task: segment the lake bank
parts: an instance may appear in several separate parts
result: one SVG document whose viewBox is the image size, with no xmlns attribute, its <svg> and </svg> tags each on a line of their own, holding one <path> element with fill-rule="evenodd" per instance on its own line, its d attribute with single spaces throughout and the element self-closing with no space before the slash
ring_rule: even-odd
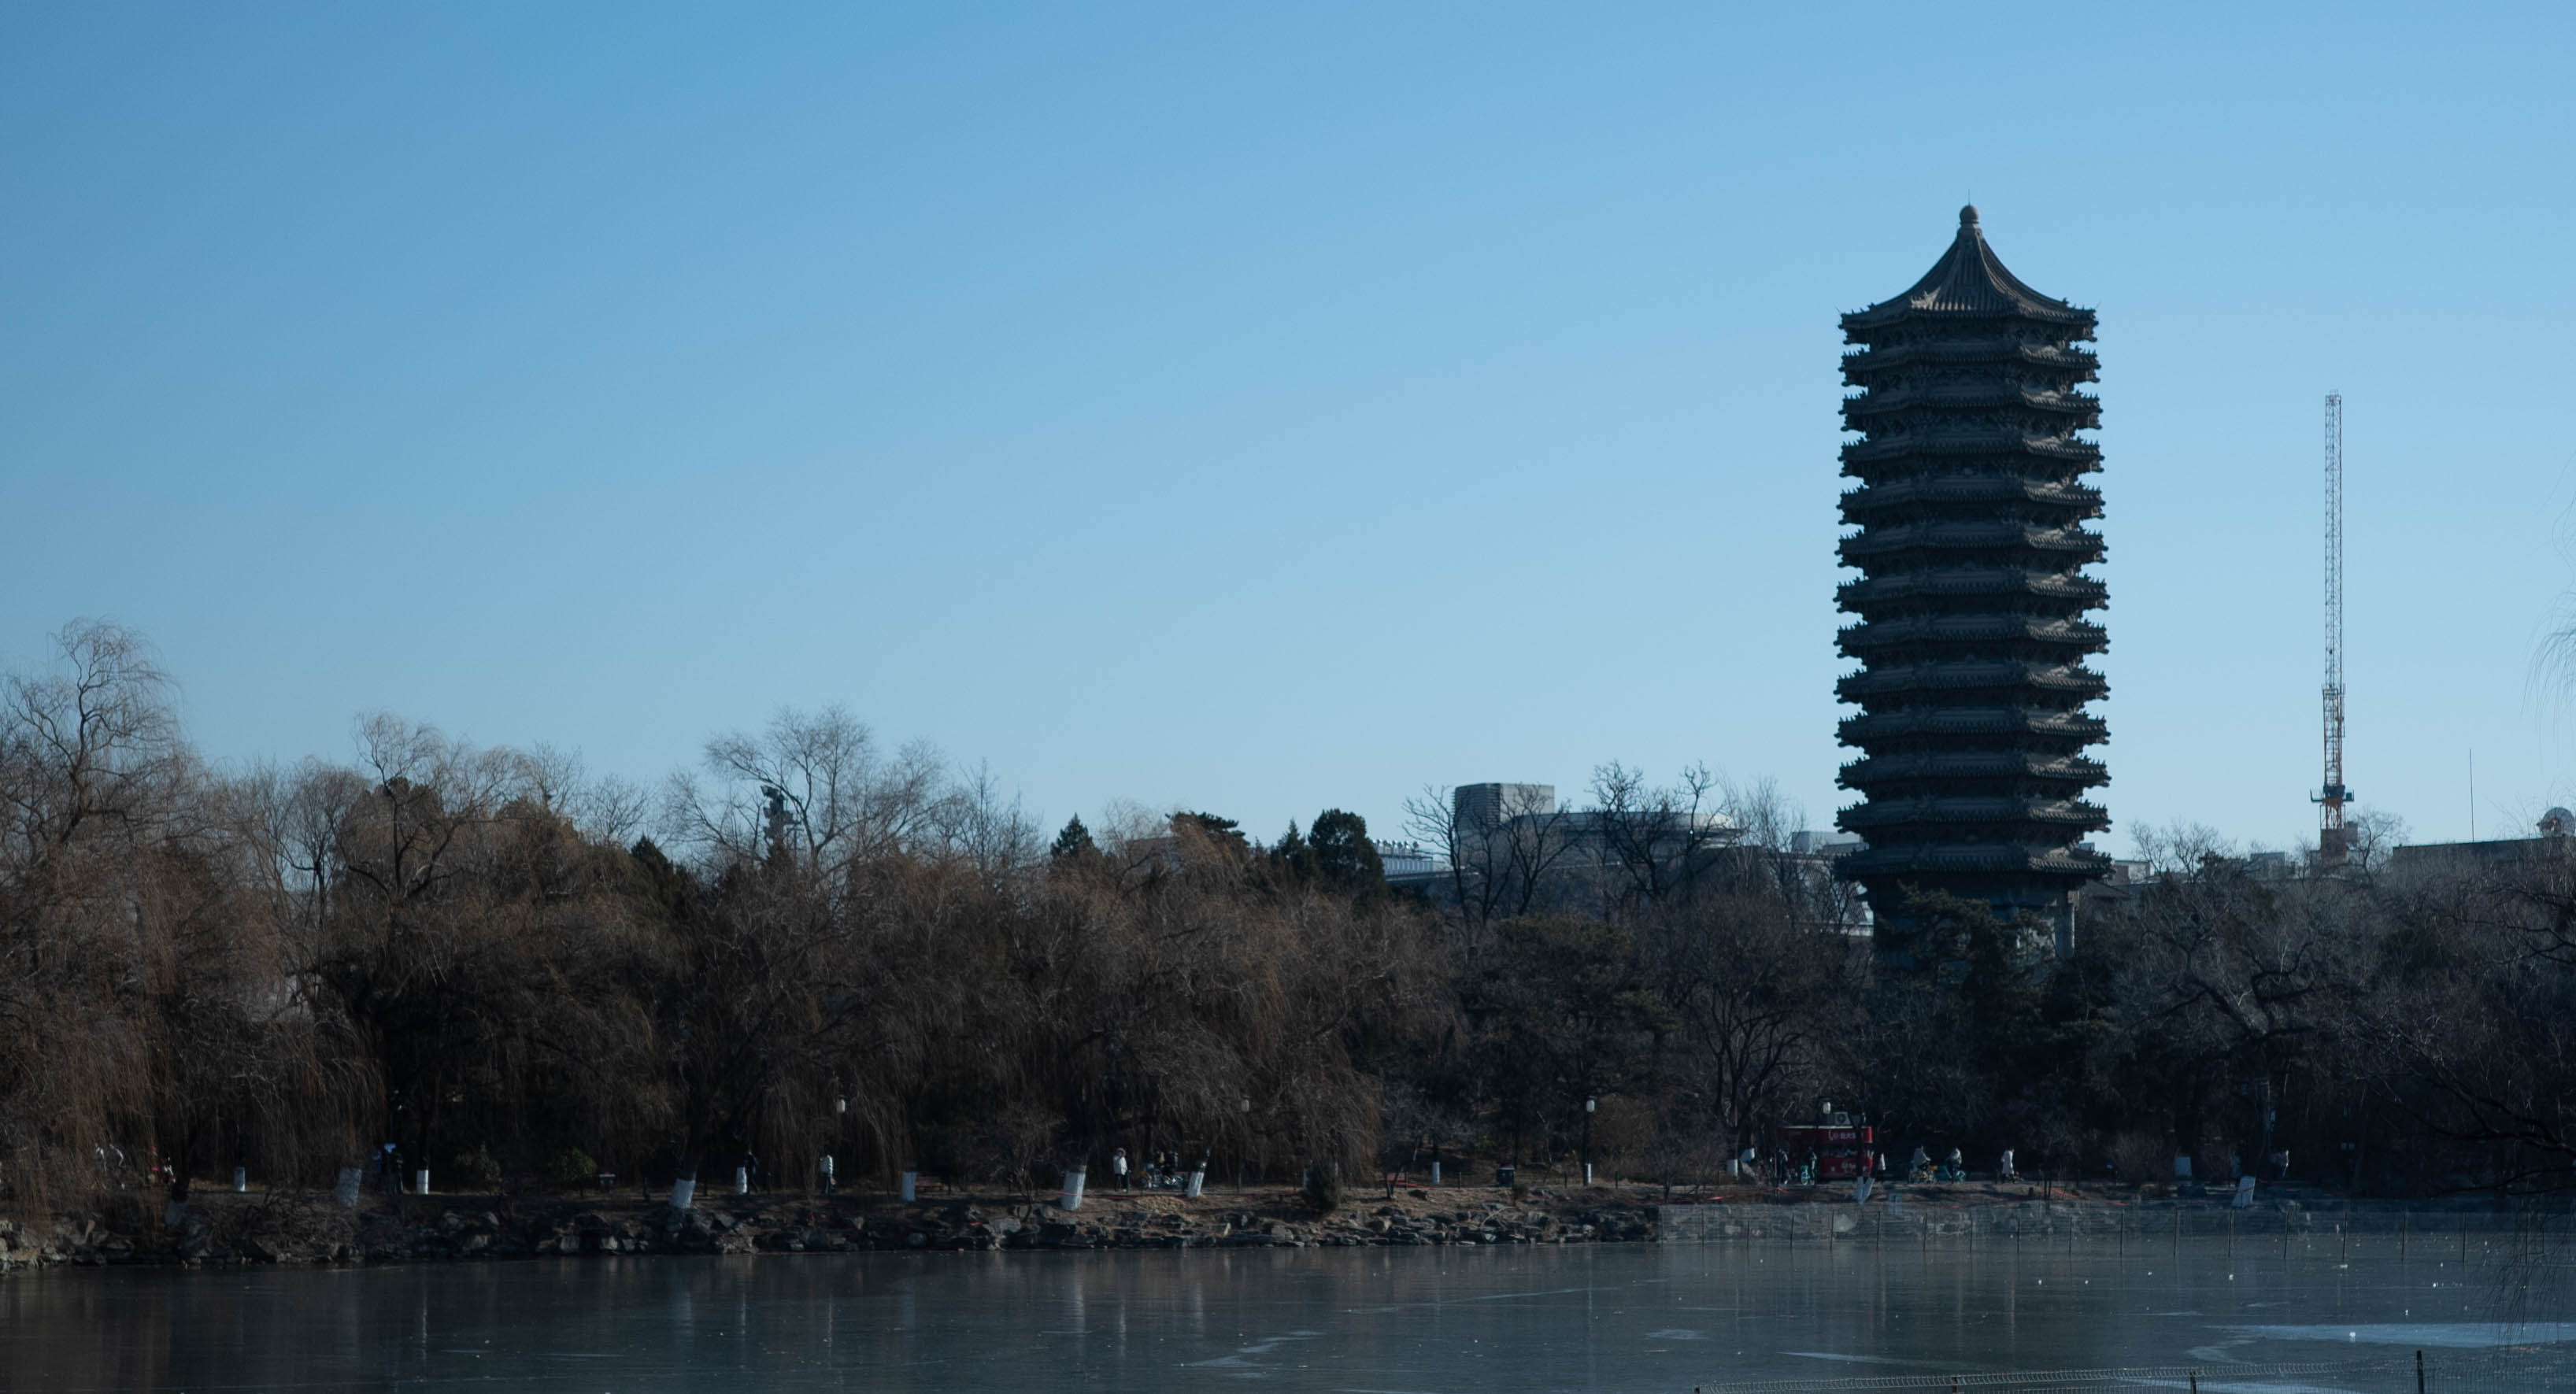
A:
<svg viewBox="0 0 2576 1394">
<path fill-rule="evenodd" d="M 0 1219 L 0 1267 L 123 1265 L 361 1264 L 598 1255 L 1216 1248 L 1618 1242 L 1653 1238 L 1652 1207 L 1609 1187 L 1577 1195 L 1448 1186 L 1350 1198 L 1329 1214 L 1319 1214 L 1292 1188 L 1261 1188 L 1189 1199 L 1167 1193 L 1093 1193 L 1073 1212 L 1028 1196 L 963 1194 L 907 1204 L 879 1195 L 829 1197 L 778 1195 L 704 1196 L 686 1213 L 674 1213 L 661 1199 L 613 1195 L 548 1197 L 368 1195 L 353 1210 L 320 1193 L 213 1194 L 191 1202 L 177 1229 L 147 1222 L 140 1203 L 111 1207 L 109 1213 L 57 1217 L 49 1229 Z"/>
<path fill-rule="evenodd" d="M 198 1267 L 475 1261 L 594 1255 L 785 1254 L 854 1252 L 1544 1245 L 1656 1242 L 1852 1243 L 2299 1236 L 2430 1245 L 2440 1235 L 2565 1229 L 2567 1208 L 2507 1207 L 2489 1199 L 2356 1200 L 2310 1191 L 2265 1195 L 2241 1210 L 2216 1197 L 2158 1195 L 2128 1187 L 2083 1194 L 1975 1183 L 1882 1190 L 1863 1206 L 1839 1190 L 1738 1187 L 1667 1202 L 1657 1188 L 1413 1188 L 1349 1197 L 1330 1214 L 1317 1214 L 1293 1188 L 1259 1188 L 1187 1199 L 1171 1193 L 1093 1193 L 1073 1212 L 1029 1195 L 957 1194 L 906 1204 L 880 1194 L 708 1196 L 683 1215 L 647 1195 L 366 1195 L 353 1210 L 319 1192 L 199 1193 L 173 1229 L 136 1194 L 98 1212 L 55 1217 L 49 1226 L 0 1218 L 0 1268 L 132 1265 Z"/>
<path fill-rule="evenodd" d="M 2495 1232 L 2565 1233 L 2575 1212 L 2566 1201 L 2508 1203 L 2485 1197 L 2355 1198 L 2304 1188 L 2259 1194 L 2241 1209 L 2222 1197 L 2043 1193 L 2032 1187 L 1970 1186 L 1901 1188 L 1892 1197 L 1883 1189 L 1866 1204 L 1815 1197 L 1803 1203 L 1736 1202 L 1657 1207 L 1658 1237 L 1670 1241 L 1824 1242 L 1957 1239 L 2195 1238 L 2333 1236 L 2398 1241 Z"/>
</svg>

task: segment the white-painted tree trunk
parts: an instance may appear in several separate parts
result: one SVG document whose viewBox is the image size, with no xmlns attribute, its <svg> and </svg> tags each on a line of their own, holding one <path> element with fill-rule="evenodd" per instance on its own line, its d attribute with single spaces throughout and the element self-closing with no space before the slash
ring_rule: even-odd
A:
<svg viewBox="0 0 2576 1394">
<path fill-rule="evenodd" d="M 906 1203 L 913 1203 L 917 1197 L 917 1171 L 908 1169 L 899 1174 L 900 1199 Z"/>
<path fill-rule="evenodd" d="M 339 1170 L 333 1198 L 344 1207 L 356 1208 L 363 1183 L 363 1170 L 357 1167 L 344 1167 Z"/>
<path fill-rule="evenodd" d="M 1434 1186 L 1440 1185 L 1442 1181 L 1442 1163 L 1436 1160 L 1431 1165 L 1430 1183 Z"/>
<path fill-rule="evenodd" d="M 246 1167 L 237 1166 L 233 1171 L 233 1190 L 237 1193 L 246 1193 L 247 1187 L 247 1180 Z"/>
<path fill-rule="evenodd" d="M 1205 1177 L 1205 1170 L 1196 1168 L 1190 1173 L 1185 1194 L 1187 1198 L 1196 1199 L 1202 1195 Z"/>
<path fill-rule="evenodd" d="M 735 1177 L 736 1194 L 740 1196 L 749 1194 L 750 1188 L 749 1172 L 747 1167 L 737 1167 Z"/>
<path fill-rule="evenodd" d="M 670 1208 L 675 1211 L 684 1212 L 690 1209 L 693 1203 L 694 1193 L 697 1182 L 695 1176 L 681 1176 L 676 1178 L 673 1184 L 669 1202 Z"/>
<path fill-rule="evenodd" d="M 426 1167 L 416 1170 L 415 1179 L 415 1194 L 426 1195 L 430 1192 L 430 1172 Z"/>
<path fill-rule="evenodd" d="M 1064 1187 L 1059 1200 L 1060 1208 L 1068 1212 L 1079 1210 L 1087 1177 L 1087 1167 L 1077 1166 L 1067 1171 L 1064 1180 Z"/>
</svg>

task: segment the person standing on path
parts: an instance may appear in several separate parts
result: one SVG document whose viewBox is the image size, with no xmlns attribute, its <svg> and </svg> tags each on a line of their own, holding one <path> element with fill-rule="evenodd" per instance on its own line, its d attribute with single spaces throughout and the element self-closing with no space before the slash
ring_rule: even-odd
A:
<svg viewBox="0 0 2576 1394">
<path fill-rule="evenodd" d="M 1111 1164 L 1116 1189 L 1124 1193 L 1128 1188 L 1127 1182 L 1129 1166 L 1127 1154 L 1122 1147 L 1114 1149 Z"/>
</svg>

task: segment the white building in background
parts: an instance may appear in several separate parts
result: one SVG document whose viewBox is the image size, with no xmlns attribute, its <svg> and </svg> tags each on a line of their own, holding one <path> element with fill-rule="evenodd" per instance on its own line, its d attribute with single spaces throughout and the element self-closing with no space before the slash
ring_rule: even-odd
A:
<svg viewBox="0 0 2576 1394">
<path fill-rule="evenodd" d="M 1554 786 L 1531 783 L 1488 783 L 1460 785 L 1452 793 L 1453 818 L 1460 829 L 1499 829 L 1519 818 L 1552 816 L 1556 811 Z"/>
<path fill-rule="evenodd" d="M 1577 856 L 1598 862 L 1609 856 L 1615 837 L 1644 835 L 1675 844 L 1668 851 L 1678 854 L 1706 847 L 1730 846 L 1740 839 L 1743 831 L 1734 818 L 1719 812 L 1658 809 L 1618 812 L 1557 808 L 1553 786 L 1530 783 L 1479 783 L 1459 786 L 1452 795 L 1454 839 L 1462 844 L 1473 838 L 1495 839 L 1523 829 L 1542 828 Z"/>
<path fill-rule="evenodd" d="M 1385 878 L 1391 884 L 1402 886 L 1425 884 L 1447 874 L 1448 864 L 1433 851 L 1411 842 L 1378 841 L 1375 846 L 1380 857 Z"/>
<path fill-rule="evenodd" d="M 1449 824 L 1430 848 L 1411 843 L 1379 843 L 1378 848 L 1389 884 L 1419 889 L 1437 900 L 1470 898 L 1508 878 L 1522 888 L 1502 895 L 1506 904 L 1527 904 L 1533 914 L 1597 908 L 1622 885 L 1642 875 L 1661 881 L 1668 894 L 1696 882 L 1753 876 L 1788 890 L 1810 908 L 1819 927 L 1866 934 L 1870 921 L 1865 905 L 1836 872 L 1837 860 L 1864 847 L 1862 839 L 1848 834 L 1810 830 L 1793 833 L 1786 848 L 1748 844 L 1742 823 L 1722 811 L 1653 807 L 1619 811 L 1560 808 L 1551 784 L 1484 781 L 1457 787 L 1452 792 Z"/>
</svg>

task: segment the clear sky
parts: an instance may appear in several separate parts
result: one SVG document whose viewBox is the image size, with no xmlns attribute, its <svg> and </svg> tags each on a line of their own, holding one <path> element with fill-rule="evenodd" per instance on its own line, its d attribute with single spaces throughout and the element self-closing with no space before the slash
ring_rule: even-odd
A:
<svg viewBox="0 0 2576 1394">
<path fill-rule="evenodd" d="M 1338 804 L 1387 834 L 1421 785 L 1504 778 L 1580 786 L 1600 761 L 1775 778 L 1823 826 L 1835 807 L 1838 313 L 1903 290 L 1941 253 L 1971 196 L 1999 253 L 2025 281 L 2101 312 L 2114 852 L 2137 824 L 2189 819 L 2281 846 L 2308 833 L 2318 775 L 2320 408 L 2329 388 L 2348 397 L 2351 785 L 2427 839 L 2465 835 L 2473 748 L 2481 835 L 2576 798 L 2570 700 L 2533 682 L 2533 657 L 2571 585 L 2576 462 L 2576 6 L 1817 5 L 37 5 L 0 10 L 0 655 L 24 664 L 73 616 L 114 616 L 156 640 L 200 743 L 225 760 L 347 754 L 355 713 L 387 708 L 480 741 L 575 746 L 594 767 L 652 780 L 784 704 L 845 703 L 890 739 L 924 738 L 991 771 L 1049 825 L 1119 800 L 1214 809 L 1265 835 Z"/>
</svg>

